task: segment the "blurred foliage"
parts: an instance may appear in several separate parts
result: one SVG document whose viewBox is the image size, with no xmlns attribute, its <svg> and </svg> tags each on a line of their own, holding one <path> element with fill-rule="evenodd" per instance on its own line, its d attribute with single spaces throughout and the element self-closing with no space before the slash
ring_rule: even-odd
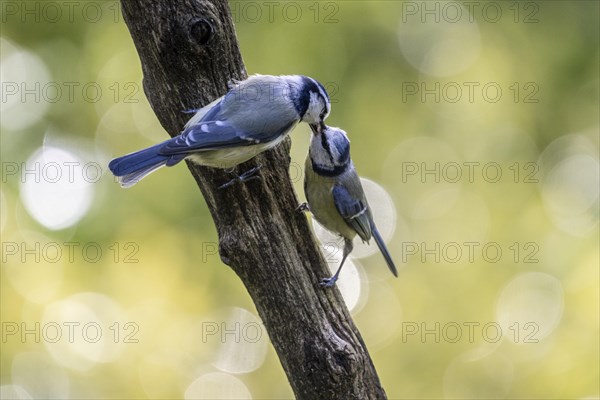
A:
<svg viewBox="0 0 600 400">
<path fill-rule="evenodd" d="M 327 85 L 334 103 L 328 124 L 346 129 L 352 142 L 352 156 L 360 174 L 380 184 L 390 195 L 395 208 L 371 197 L 375 214 L 393 215 L 380 224 L 396 224 L 389 246 L 401 269 L 399 280 L 391 279 L 379 254 L 356 260 L 359 278 L 343 290 L 362 294 L 353 311 L 389 398 L 589 398 L 598 396 L 599 356 L 598 204 L 599 66 L 599 5 L 598 1 L 498 2 L 303 1 L 293 2 L 230 2 L 247 73 L 310 75 Z M 197 186 L 184 166 L 158 171 L 131 190 L 121 190 L 105 167 L 111 158 L 167 139 L 143 95 L 141 65 L 116 2 L 1 2 L 2 146 L 1 231 L 2 397 L 173 398 L 207 396 L 270 398 L 289 398 L 293 396 L 272 346 L 257 348 L 268 339 L 263 328 L 257 341 L 249 330 L 259 324 L 241 308 L 257 314 L 242 284 L 218 258 L 215 228 Z M 310 132 L 302 125 L 292 135 L 292 173 L 299 198 L 303 200 L 301 172 Z M 74 181 L 43 185 L 49 179 L 47 164 L 72 162 L 76 160 Z M 94 328 L 82 334 L 84 324 L 96 321 L 102 329 L 97 343 Z M 101 167 L 101 179 L 90 179 L 88 165 Z M 72 341 L 66 323 L 76 323 Z M 53 344 L 57 324 L 63 336 Z M 340 280 L 351 282 L 350 270 Z"/>
</svg>

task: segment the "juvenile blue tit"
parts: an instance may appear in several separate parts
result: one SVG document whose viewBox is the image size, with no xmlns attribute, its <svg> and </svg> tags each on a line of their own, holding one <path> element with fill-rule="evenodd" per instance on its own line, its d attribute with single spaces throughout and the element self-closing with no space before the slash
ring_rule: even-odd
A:
<svg viewBox="0 0 600 400">
<path fill-rule="evenodd" d="M 315 126 L 311 125 L 312 133 L 308 156 L 305 163 L 305 173 L 304 188 L 307 202 L 298 208 L 305 210 L 310 210 L 317 221 L 328 230 L 341 236 L 344 240 L 343 258 L 339 267 L 333 277 L 321 279 L 321 285 L 327 287 L 334 285 L 338 278 L 343 265 L 353 248 L 352 240 L 358 234 L 362 240 L 367 242 L 373 237 L 385 259 L 390 270 L 397 277 L 397 269 L 376 227 L 359 177 L 350 156 L 350 142 L 343 130 L 320 124 Z"/>
<path fill-rule="evenodd" d="M 300 121 L 315 125 L 321 124 L 330 113 L 330 99 L 324 87 L 317 81 L 309 77 L 297 75 L 287 76 L 254 75 L 243 81 L 236 82 L 227 94 L 201 109 L 188 121 L 180 135 L 149 148 L 112 160 L 108 166 L 123 187 L 130 187 L 152 172 L 163 166 L 172 166 L 187 158 L 200 165 L 225 169 L 230 169 L 279 144 Z"/>
</svg>

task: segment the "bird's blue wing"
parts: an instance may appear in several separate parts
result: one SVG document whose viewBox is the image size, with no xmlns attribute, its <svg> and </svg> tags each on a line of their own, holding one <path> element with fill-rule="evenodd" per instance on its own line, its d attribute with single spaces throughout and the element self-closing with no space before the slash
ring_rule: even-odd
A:
<svg viewBox="0 0 600 400">
<path fill-rule="evenodd" d="M 223 98 L 224 97 L 220 97 L 207 105 L 197 110 L 190 120 L 186 123 L 184 129 L 194 125 L 198 123 L 199 121 L 204 120 L 210 121 L 219 119 L 217 116 L 222 110 L 221 106 Z"/>
<path fill-rule="evenodd" d="M 366 202 L 354 196 L 343 185 L 334 185 L 333 192 L 334 203 L 337 210 L 348 225 L 356 231 L 363 241 L 368 241 L 371 237 L 372 234 L 368 208 Z M 361 193 L 362 195 L 362 188 L 360 188 Z"/>
<path fill-rule="evenodd" d="M 279 129 L 271 132 L 248 132 L 235 127 L 226 121 L 207 121 L 203 119 L 194 125 L 188 127 L 174 140 L 167 143 L 160 150 L 160 154 L 167 155 L 181 154 L 202 151 L 244 146 L 255 145 L 272 141 L 276 139 L 281 135 L 290 130 L 297 121 L 287 124 Z"/>
<path fill-rule="evenodd" d="M 216 121 L 222 119 L 220 116 L 222 110 L 223 96 L 220 100 L 209 104 L 207 107 L 210 107 L 213 103 L 214 105 L 198 120 L 201 121 Z M 191 127 L 196 124 L 190 124 L 188 125 L 190 126 L 186 125 L 186 128 L 191 128 Z"/>
</svg>

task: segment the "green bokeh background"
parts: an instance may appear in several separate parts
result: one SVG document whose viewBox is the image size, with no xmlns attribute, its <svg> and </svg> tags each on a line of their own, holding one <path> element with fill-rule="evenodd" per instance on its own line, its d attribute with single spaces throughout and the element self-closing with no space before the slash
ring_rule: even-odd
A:
<svg viewBox="0 0 600 400">
<path fill-rule="evenodd" d="M 399 279 L 390 277 L 380 255 L 358 259 L 360 283 L 348 289 L 362 294 L 353 312 L 389 398 L 597 398 L 599 394 L 598 157 L 599 119 L 599 3 L 595 1 L 501 2 L 300 1 L 296 2 L 231 2 L 238 38 L 248 73 L 309 75 L 325 83 L 334 104 L 328 123 L 346 129 L 352 143 L 352 156 L 360 174 L 382 186 L 393 200 L 393 208 L 380 198 L 370 198 L 376 215 L 387 215 L 384 224 L 395 221 L 396 229 L 388 245 L 401 269 Z M 253 398 L 290 398 L 294 396 L 263 328 L 258 343 L 247 335 L 207 335 L 207 329 L 223 324 L 233 331 L 256 325 L 256 311 L 241 282 L 216 256 L 216 232 L 202 196 L 184 165 L 155 173 L 131 190 L 121 190 L 105 167 L 111 158 L 167 139 L 143 95 L 140 62 L 116 2 L 7 2 L 2 2 L 2 149 L 1 385 L 4 397 L 179 398 L 208 394 L 228 398 L 250 393 Z M 83 163 L 102 166 L 102 177 L 95 181 L 44 185 L 45 172 L 23 174 L 41 148 L 48 164 L 61 148 Z M 51 228 L 31 209 L 79 191 L 91 196 L 89 207 L 65 227 Z M 292 134 L 293 175 L 299 198 L 303 199 L 301 170 L 310 136 L 308 127 L 300 126 Z M 103 330 L 98 343 L 88 343 L 78 329 L 95 320 Z M 71 344 L 65 322 L 79 323 Z M 54 324 L 61 326 L 63 336 L 54 344 Z M 68 83 L 74 83 L 73 98 L 68 98 Z M 475 243 L 472 258 L 465 243 Z M 71 259 L 67 243 L 75 243 Z"/>
</svg>

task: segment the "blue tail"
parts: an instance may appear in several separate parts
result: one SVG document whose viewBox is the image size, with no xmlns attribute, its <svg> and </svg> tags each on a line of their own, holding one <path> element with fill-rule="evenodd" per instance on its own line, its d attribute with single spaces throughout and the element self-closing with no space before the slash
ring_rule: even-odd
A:
<svg viewBox="0 0 600 400">
<path fill-rule="evenodd" d="M 385 259 L 391 272 L 398 278 L 398 274 L 397 269 L 388 251 L 384 241 L 373 222 L 371 222 L 371 227 L 372 233 L 376 243 Z"/>
<path fill-rule="evenodd" d="M 172 166 L 183 159 L 186 155 L 160 155 L 160 149 L 165 146 L 166 142 L 111 160 L 109 164 L 109 168 L 113 174 L 117 177 L 121 185 L 126 188 L 134 185 L 147 175 L 165 165 Z"/>
</svg>

